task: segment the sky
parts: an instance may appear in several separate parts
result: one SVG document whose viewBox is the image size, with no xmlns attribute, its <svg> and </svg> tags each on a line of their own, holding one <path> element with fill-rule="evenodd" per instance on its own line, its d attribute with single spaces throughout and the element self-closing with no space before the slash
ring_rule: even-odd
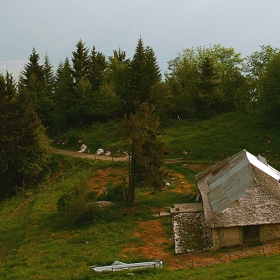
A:
<svg viewBox="0 0 280 280">
<path fill-rule="evenodd" d="M 107 57 L 112 55 L 114 50 L 120 49 L 126 52 L 128 58 L 133 58 L 138 40 L 141 36 L 145 46 L 150 46 L 154 51 L 162 74 L 168 70 L 168 61 L 172 60 L 186 48 L 207 47 L 215 44 L 219 44 L 224 47 L 233 47 L 236 52 L 240 52 L 245 57 L 260 49 L 260 45 L 269 45 L 280 48 L 280 38 L 279 34 L 280 26 L 280 0 L 274 0 L 1 0 L 0 19 L 0 72 L 5 73 L 7 69 L 16 77 L 21 69 L 27 62 L 33 48 L 35 48 L 43 64 L 45 54 L 49 56 L 51 63 L 55 67 L 67 57 L 72 58 L 72 52 L 76 50 L 76 44 L 81 39 L 90 50 L 95 46 L 97 52 L 101 52 Z"/>
</svg>

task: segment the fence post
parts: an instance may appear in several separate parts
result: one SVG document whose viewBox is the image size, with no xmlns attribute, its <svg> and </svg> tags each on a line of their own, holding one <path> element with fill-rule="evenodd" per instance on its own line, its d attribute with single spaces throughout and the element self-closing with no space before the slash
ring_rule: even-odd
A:
<svg viewBox="0 0 280 280">
<path fill-rule="evenodd" d="M 264 257 L 265 255 L 266 257 L 265 248 L 262 248 L 263 253 Z"/>
</svg>

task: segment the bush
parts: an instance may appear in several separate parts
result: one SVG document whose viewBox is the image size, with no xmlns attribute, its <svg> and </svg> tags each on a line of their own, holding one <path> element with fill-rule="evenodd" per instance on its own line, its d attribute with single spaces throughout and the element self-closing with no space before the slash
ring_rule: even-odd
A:
<svg viewBox="0 0 280 280">
<path fill-rule="evenodd" d="M 67 225 L 71 225 L 76 224 L 80 222 L 92 220 L 94 216 L 95 208 L 93 203 L 96 199 L 96 193 L 87 191 L 89 188 L 86 181 L 82 180 L 75 184 L 73 188 L 69 194 L 64 194 L 59 198 L 57 202 L 57 206 L 59 214 L 59 219 L 62 224 Z"/>
<path fill-rule="evenodd" d="M 105 191 L 104 191 L 102 195 L 101 195 L 96 199 L 100 200 L 104 200 L 114 202 L 122 202 L 123 200 L 122 187 L 123 189 L 123 182 L 118 184 L 114 185 L 112 180 L 111 180 L 107 182 L 107 186 Z"/>
</svg>

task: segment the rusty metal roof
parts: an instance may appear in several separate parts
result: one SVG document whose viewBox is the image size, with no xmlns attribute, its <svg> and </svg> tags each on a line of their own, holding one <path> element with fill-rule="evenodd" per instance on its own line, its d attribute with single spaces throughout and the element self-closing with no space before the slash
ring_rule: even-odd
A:
<svg viewBox="0 0 280 280">
<path fill-rule="evenodd" d="M 262 202 L 267 204 L 263 199 L 269 200 L 270 210 L 266 207 L 266 213 L 269 212 L 266 216 L 273 216 L 275 211 L 280 212 L 280 185 L 278 181 L 280 180 L 280 173 L 266 163 L 266 160 L 262 157 L 256 157 L 245 150 L 244 150 L 231 157 L 207 169 L 196 175 L 197 184 L 202 196 L 206 222 L 210 222 L 214 225 L 227 226 L 232 225 L 261 222 L 263 220 L 261 212 L 264 211 L 261 207 Z M 249 221 L 249 217 L 240 219 L 238 213 L 246 216 L 250 213 L 251 217 L 256 216 L 251 213 L 252 206 L 255 210 L 256 205 L 258 205 L 259 213 L 260 218 Z M 259 199 L 255 199 L 253 194 L 249 200 L 248 190 L 251 190 L 250 193 L 258 193 L 258 197 L 264 196 L 264 197 Z M 275 219 L 268 219 L 275 222 L 279 219 L 280 223 L 280 216 Z M 227 211 L 226 220 L 222 217 Z M 265 188 L 260 192 L 260 186 Z M 266 196 L 267 191 L 271 194 Z M 258 191 L 253 189 L 258 187 Z M 235 217 L 233 220 L 229 217 Z M 266 219 L 265 224 L 269 220 Z"/>
</svg>

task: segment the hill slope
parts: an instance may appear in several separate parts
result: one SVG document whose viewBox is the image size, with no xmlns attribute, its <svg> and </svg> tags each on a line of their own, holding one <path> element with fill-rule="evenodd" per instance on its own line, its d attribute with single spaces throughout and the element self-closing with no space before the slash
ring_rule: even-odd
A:
<svg viewBox="0 0 280 280">
<path fill-rule="evenodd" d="M 152 189 L 146 188 L 136 191 L 136 205 L 128 207 L 119 202 L 110 210 L 98 214 L 95 219 L 79 224 L 65 225 L 57 209 L 57 201 L 64 195 L 73 191 L 82 181 L 86 180 L 91 189 L 101 194 L 114 188 L 127 174 L 127 162 L 107 162 L 98 160 L 75 158 L 58 155 L 54 156 L 52 177 L 36 190 L 20 190 L 15 197 L 2 201 L 0 205 L 0 220 L 1 224 L 0 239 L 0 279 L 122 279 L 127 276 L 127 272 L 112 274 L 94 274 L 90 269 L 90 265 L 106 265 L 118 260 L 126 262 L 144 261 L 148 259 L 163 258 L 164 269 L 155 271 L 147 270 L 133 273 L 136 279 L 145 279 L 145 275 L 151 279 L 176 279 L 184 277 L 191 279 L 209 279 L 210 275 L 216 279 L 235 279 L 241 276 L 245 279 L 265 279 L 268 274 L 271 279 L 280 274 L 278 267 L 280 247 L 278 243 L 259 248 L 245 249 L 230 249 L 216 253 L 194 254 L 175 256 L 170 219 L 158 219 L 153 215 L 176 203 L 191 202 L 195 193 L 194 174 L 209 165 L 244 148 L 252 153 L 265 155 L 274 165 L 278 165 L 279 143 L 279 128 L 263 125 L 254 116 L 244 113 L 223 115 L 211 120 L 203 121 L 175 121 L 168 127 L 162 128 L 160 138 L 165 142 L 169 157 L 184 157 L 183 164 L 168 165 L 170 187 L 166 188 L 161 193 L 154 193 Z M 104 146 L 116 153 L 125 149 L 125 144 L 121 143 L 115 135 L 116 127 L 112 122 L 104 126 L 96 125 L 85 128 L 77 128 L 60 137 L 66 139 L 68 144 L 59 145 L 76 151 L 79 140 L 94 148 Z M 235 261 L 228 266 L 228 262 L 251 254 L 259 257 Z M 210 268 L 197 268 L 189 270 L 191 266 L 196 267 L 221 263 Z M 187 150 L 187 155 L 181 153 Z M 249 270 L 253 265 L 255 270 Z"/>
</svg>

